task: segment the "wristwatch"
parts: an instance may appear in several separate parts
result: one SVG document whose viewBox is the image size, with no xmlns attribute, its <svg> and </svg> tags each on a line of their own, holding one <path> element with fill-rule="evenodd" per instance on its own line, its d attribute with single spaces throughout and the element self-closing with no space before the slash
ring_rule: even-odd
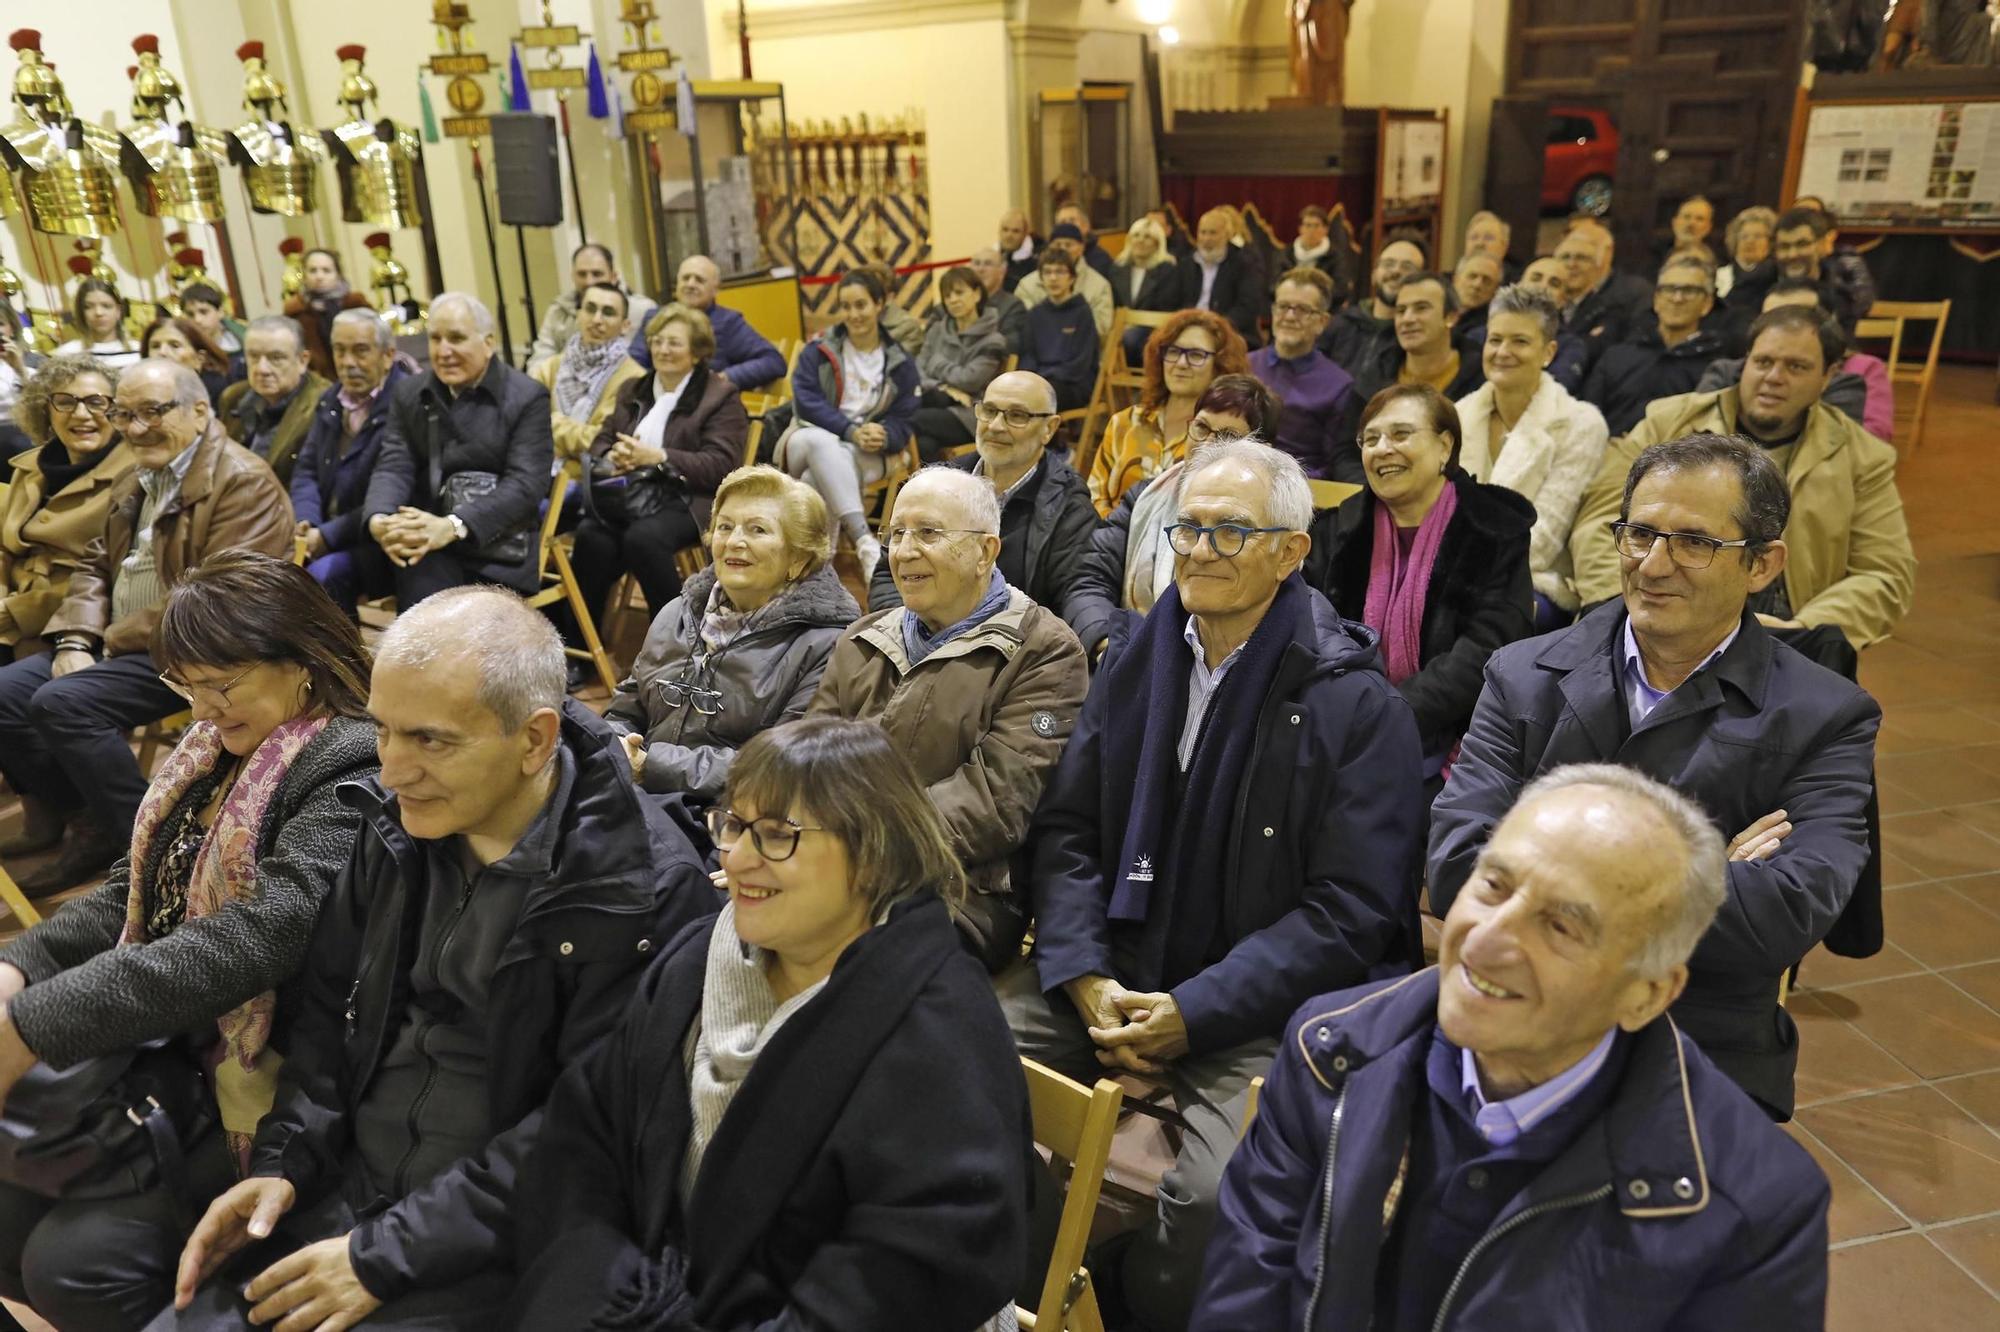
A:
<svg viewBox="0 0 2000 1332">
<path fill-rule="evenodd" d="M 469 539 L 469 530 L 464 522 L 456 513 L 446 515 L 454 532 L 456 540 L 463 541 Z"/>
</svg>

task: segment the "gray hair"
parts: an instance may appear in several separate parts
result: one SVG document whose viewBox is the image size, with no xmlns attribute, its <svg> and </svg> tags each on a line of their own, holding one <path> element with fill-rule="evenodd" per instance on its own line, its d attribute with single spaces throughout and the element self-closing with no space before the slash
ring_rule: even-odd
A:
<svg viewBox="0 0 2000 1332">
<path fill-rule="evenodd" d="M 334 329 L 344 325 L 363 325 L 370 328 L 376 348 L 386 350 L 393 344 L 393 334 L 388 322 L 372 309 L 355 307 L 342 310 L 336 314 L 332 322 Z"/>
<path fill-rule="evenodd" d="M 1649 445 L 1640 452 L 1628 470 L 1620 506 L 1620 521 L 1629 519 L 1634 492 L 1642 480 L 1653 471 L 1692 472 L 1718 465 L 1732 469 L 1739 479 L 1741 495 L 1732 515 L 1742 534 L 1753 544 L 1742 552 L 1746 563 L 1770 544 L 1781 539 L 1789 518 L 1791 502 L 1789 483 L 1768 450 L 1740 435 L 1725 435 L 1703 431 Z"/>
<path fill-rule="evenodd" d="M 1570 764 L 1550 770 L 1527 785 L 1515 802 L 1515 807 L 1571 787 L 1588 786 L 1609 790 L 1645 806 L 1680 839 L 1687 859 L 1665 918 L 1643 939 L 1630 964 L 1633 972 L 1650 979 L 1663 978 L 1673 967 L 1685 963 L 1711 925 L 1726 896 L 1728 852 L 1721 834 L 1698 805 L 1672 788 L 1633 769 L 1615 764 Z"/>
<path fill-rule="evenodd" d="M 496 332 L 497 326 L 492 310 L 474 294 L 457 291 L 447 291 L 436 296 L 429 305 L 432 318 L 442 311 L 455 307 L 463 309 L 470 317 L 479 334 L 490 336 Z"/>
<path fill-rule="evenodd" d="M 1526 316 L 1535 320 L 1541 328 L 1544 341 L 1552 341 L 1557 337 L 1561 322 L 1561 313 L 1555 302 L 1544 290 L 1517 283 L 1500 287 L 1488 306 L 1488 325 L 1494 316 L 1505 314 Z"/>
<path fill-rule="evenodd" d="M 1201 446 L 1191 456 L 1181 474 L 1180 493 L 1185 493 L 1187 482 L 1197 473 L 1222 464 L 1236 464 L 1257 472 L 1269 485 L 1265 516 L 1266 523 L 1300 533 L 1308 529 L 1315 509 L 1309 480 L 1297 459 L 1251 435 L 1241 439 L 1217 441 Z"/>
<path fill-rule="evenodd" d="M 245 340 L 251 334 L 262 332 L 282 332 L 291 338 L 296 353 L 303 354 L 305 350 L 303 330 L 298 321 L 288 316 L 279 314 L 261 316 L 248 321 L 245 330 Z"/>
<path fill-rule="evenodd" d="M 1490 210 L 1478 210 L 1468 218 L 1467 227 L 1468 232 L 1472 225 L 1481 221 L 1490 221 L 1499 226 L 1505 236 L 1511 240 L 1511 224 L 1498 214 Z"/>
<path fill-rule="evenodd" d="M 471 660 L 479 675 L 478 700 L 510 734 L 519 731 L 534 713 L 543 709 L 559 710 L 566 696 L 566 659 L 561 639 L 552 622 L 510 590 L 493 585 L 470 585 L 441 590 L 396 617 L 383 633 L 375 654 L 376 668 L 395 666 L 423 669 L 445 660 Z"/>
<path fill-rule="evenodd" d="M 904 488 L 919 481 L 926 481 L 956 498 L 965 508 L 968 526 L 974 530 L 997 536 L 1000 532 L 1000 510 L 996 492 L 988 479 L 945 464 L 932 464 L 921 469 Z"/>
<path fill-rule="evenodd" d="M 137 361 L 124 370 L 123 374 L 111 380 L 116 385 L 130 379 L 133 375 L 156 370 L 168 376 L 174 386 L 174 405 L 178 407 L 190 406 L 198 402 L 206 405 L 209 401 L 206 387 L 197 373 L 179 362 L 159 357 L 151 357 Z"/>
</svg>

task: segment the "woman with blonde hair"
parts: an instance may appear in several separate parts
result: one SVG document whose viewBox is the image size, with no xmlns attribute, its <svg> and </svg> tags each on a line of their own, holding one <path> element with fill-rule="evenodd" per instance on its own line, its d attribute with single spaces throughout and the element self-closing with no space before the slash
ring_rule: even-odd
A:
<svg viewBox="0 0 2000 1332">
<path fill-rule="evenodd" d="M 1151 334 L 1143 348 L 1144 380 L 1138 402 L 1110 416 L 1090 468 L 1088 482 L 1092 501 L 1101 519 L 1109 515 L 1127 489 L 1138 481 L 1149 479 L 1186 455 L 1187 430 L 1202 395 L 1219 375 L 1249 373 L 1248 345 L 1225 317 L 1205 310 L 1183 310 Z"/>
<path fill-rule="evenodd" d="M 630 676 L 621 684 L 605 716 L 623 735 L 637 781 L 650 792 L 684 793 L 697 805 L 719 799 L 738 749 L 756 734 L 804 715 L 842 632 L 861 612 L 830 565 L 831 537 L 825 503 L 812 487 L 770 466 L 749 466 L 732 471 L 717 489 L 708 545 L 713 564 L 695 574 L 654 620 Z"/>
</svg>

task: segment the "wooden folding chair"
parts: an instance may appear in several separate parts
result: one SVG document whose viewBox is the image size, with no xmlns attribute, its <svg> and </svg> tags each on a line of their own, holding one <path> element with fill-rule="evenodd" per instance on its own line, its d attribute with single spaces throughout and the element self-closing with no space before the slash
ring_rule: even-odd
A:
<svg viewBox="0 0 2000 1332">
<path fill-rule="evenodd" d="M 1359 484 L 1315 479 L 1310 479 L 1309 484 L 1315 510 L 1336 508 L 1363 488 Z"/>
<path fill-rule="evenodd" d="M 1032 1310 L 1015 1306 L 1019 1326 L 1049 1332 L 1103 1332 L 1103 1322 L 1084 1259 L 1124 1094 L 1118 1083 L 1102 1078 L 1088 1088 L 1034 1061 L 1023 1058 L 1036 1142 L 1069 1170 L 1055 1245 L 1037 1306 Z"/>
<path fill-rule="evenodd" d="M 566 459 L 553 478 L 549 502 L 539 532 L 539 576 L 544 586 L 526 600 L 531 607 L 540 608 L 566 601 L 587 645 L 584 649 L 564 647 L 566 656 L 591 661 L 608 693 L 615 691 L 617 680 L 615 669 L 601 641 L 590 609 L 575 578 L 570 558 L 572 537 L 557 534 L 568 486 L 580 477 L 579 461 Z"/>
<path fill-rule="evenodd" d="M 867 512 L 874 504 L 880 503 L 880 516 L 877 524 L 880 539 L 886 542 L 896 497 L 902 486 L 924 465 L 913 433 L 901 451 L 893 454 L 884 454 L 885 472 L 880 480 L 864 483 L 862 487 L 863 513 Z"/>
<path fill-rule="evenodd" d="M 0 902 L 4 902 L 12 914 L 16 923 L 22 928 L 32 927 L 41 921 L 42 915 L 22 891 L 4 867 L 0 865 Z"/>
<path fill-rule="evenodd" d="M 791 376 L 804 345 L 804 341 L 781 338 L 775 345 L 786 356 L 786 369 L 783 377 L 774 382 L 743 393 L 741 399 L 747 412 L 754 418 L 760 418 L 771 408 L 789 401 L 791 394 Z"/>
<path fill-rule="evenodd" d="M 1265 1080 L 1263 1074 L 1253 1078 L 1249 1086 L 1244 1115 L 1239 1131 L 1238 1138 L 1239 1142 L 1247 1135 L 1258 1113 Z"/>
<path fill-rule="evenodd" d="M 1129 403 L 1115 400 L 1114 395 L 1128 394 L 1133 401 L 1144 383 L 1143 366 L 1135 368 L 1126 363 L 1123 350 L 1124 333 L 1134 327 L 1158 328 L 1174 317 L 1176 312 L 1159 312 L 1120 307 L 1115 312 L 1103 345 L 1099 372 L 1087 407 L 1060 414 L 1064 422 L 1078 419 L 1081 423 L 1072 453 L 1072 462 L 1079 474 L 1087 477 L 1100 430 L 1113 412 Z"/>
<path fill-rule="evenodd" d="M 1948 299 L 1934 302 L 1877 301 L 1868 313 L 1870 319 L 1893 319 L 1899 322 L 1899 330 L 1892 340 L 1888 371 L 1891 382 L 1916 385 L 1917 396 L 1909 443 L 1912 455 L 1920 447 L 1924 431 L 1928 402 L 1932 390 L 1952 302 Z M 1902 339 L 1900 326 L 1912 321 L 1932 321 L 1932 334 L 1929 347 L 1921 367 L 1906 367 L 1901 364 Z"/>
<path fill-rule="evenodd" d="M 138 763 L 141 773 L 150 780 L 154 762 L 161 747 L 175 743 L 180 733 L 193 723 L 191 710 L 184 710 L 142 727 L 139 732 L 140 740 Z"/>
</svg>

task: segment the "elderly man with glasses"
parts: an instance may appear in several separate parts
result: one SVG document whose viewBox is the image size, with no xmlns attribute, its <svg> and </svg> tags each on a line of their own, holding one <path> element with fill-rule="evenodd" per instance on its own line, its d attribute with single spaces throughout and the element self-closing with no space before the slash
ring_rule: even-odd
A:
<svg viewBox="0 0 2000 1332">
<path fill-rule="evenodd" d="M 1000 998 L 1023 1054 L 1088 1082 L 1105 1070 L 1160 1076 L 1184 1131 L 1175 1165 L 1161 1180 L 1156 1218 L 1090 1262 L 1121 1317 L 1155 1330 L 1184 1328 L 1214 1216 L 1217 1182 L 1239 1133 L 1251 1081 L 1266 1071 L 1286 1017 L 1319 989 L 1405 973 L 1418 953 L 1415 873 L 1420 850 L 1421 752 L 1411 709 L 1382 673 L 1374 632 L 1342 619 L 1300 576 L 1313 509 L 1309 482 L 1295 458 L 1252 439 L 1211 443 L 1187 463 L 1166 533 L 1175 557 L 1174 582 L 1130 636 L 1113 639 L 1036 819 L 1031 882 L 1037 924 L 1033 957 L 999 981 Z"/>
<path fill-rule="evenodd" d="M 130 749 L 129 730 L 182 710 L 186 700 L 159 677 L 148 648 L 168 590 L 180 573 L 219 549 L 244 548 L 282 557 L 292 552 L 294 517 L 284 489 L 266 462 L 226 437 L 196 373 L 174 362 L 149 358 L 124 371 L 105 419 L 123 434 L 138 464 L 115 490 L 105 532 L 71 576 L 66 596 L 43 632 L 57 650 L 0 668 L 0 768 L 16 793 L 37 798 L 64 814 L 70 833 L 53 861 L 16 876 L 24 892 L 46 895 L 95 877 L 124 852 L 147 781 Z"/>
<path fill-rule="evenodd" d="M 1019 588 L 1038 604 L 1068 614 L 1069 588 L 1098 521 L 1082 477 L 1074 471 L 1063 448 L 1051 446 L 1060 427 L 1054 388 L 1038 373 L 1016 370 L 994 378 L 975 407 L 975 451 L 942 465 L 987 479 L 1000 505 L 998 572 L 1010 586 Z M 891 559 L 878 563 L 868 596 L 871 611 L 902 605 Z"/>
<path fill-rule="evenodd" d="M 1691 958 L 1686 989 L 1670 1011 L 1678 1026 L 1776 1119 L 1790 1118 L 1798 1035 L 1779 1001 L 1782 978 L 1838 921 L 1870 856 L 1864 815 L 1871 795 L 1879 707 L 1860 687 L 1780 642 L 1753 611 L 1757 595 L 1780 579 L 1790 552 L 1783 535 L 1793 498 L 1768 450 L 1741 436 L 1695 433 L 1649 446 L 1632 463 L 1612 530 L 1624 592 L 1566 629 L 1501 648 L 1488 662 L 1484 691 L 1432 815 L 1428 881 L 1432 911 L 1448 914 L 1494 829 L 1529 781 L 1563 764 L 1610 762 L 1637 769 L 1700 803 L 1729 844 L 1728 897 Z"/>
<path fill-rule="evenodd" d="M 994 971 L 1018 957 L 1027 922 L 1025 892 L 1013 877 L 1013 863 L 1026 840 L 1029 822 L 1082 704 L 1087 682 L 1086 658 L 1075 634 L 1053 610 L 1042 607 L 1000 572 L 1002 516 L 992 480 L 939 464 L 919 471 L 898 493 L 883 553 L 903 605 L 867 614 L 850 626 L 834 649 L 810 712 L 878 723 L 916 770 L 943 819 L 954 850 L 966 870 L 970 892 L 957 920 L 969 949 Z"/>
</svg>

